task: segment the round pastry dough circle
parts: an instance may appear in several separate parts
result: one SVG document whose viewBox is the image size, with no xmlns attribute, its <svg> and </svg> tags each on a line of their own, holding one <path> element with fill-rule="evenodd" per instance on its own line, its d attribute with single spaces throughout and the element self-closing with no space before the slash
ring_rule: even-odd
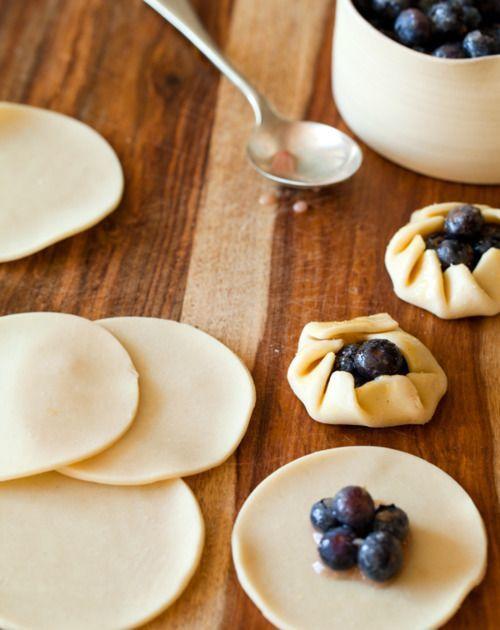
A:
<svg viewBox="0 0 500 630">
<path fill-rule="evenodd" d="M 94 225 L 116 208 L 123 194 L 123 174 L 118 158 L 108 143 L 94 130 L 82 123 L 61 114 L 29 106 L 0 102 L 0 262 L 14 260 L 28 255 Z"/>
<path fill-rule="evenodd" d="M 348 628 L 366 628 L 383 630 L 439 627 L 454 614 L 469 591 L 481 581 L 486 567 L 487 540 L 481 516 L 471 499 L 459 484 L 443 471 L 422 459 L 400 451 L 377 447 L 345 447 L 315 453 L 296 460 L 274 472 L 255 489 L 244 504 L 236 520 L 232 536 L 233 559 L 241 585 L 266 618 L 279 628 L 299 630 L 328 630 Z M 352 484 L 366 486 L 376 501 L 396 504 L 408 512 L 412 536 L 405 552 L 405 562 L 402 572 L 395 580 L 381 588 L 368 581 L 336 578 L 326 572 L 317 575 L 312 566 L 318 558 L 309 517 L 310 506 L 320 498 L 332 495 L 342 487 Z"/>
<path fill-rule="evenodd" d="M 2 404 L 0 431 L 0 481 L 39 473 L 89 457 L 101 451 L 122 436 L 134 419 L 139 397 L 137 375 L 128 354 L 113 336 L 95 323 L 73 315 L 54 313 L 26 313 L 0 317 L 0 397 Z"/>
<path fill-rule="evenodd" d="M 0 626 L 12 628 L 35 628 L 39 630 L 74 630 L 130 628 L 141 625 L 160 613 L 180 595 L 196 569 L 202 552 L 204 536 L 203 520 L 196 500 L 183 480 L 174 480 L 143 487 L 114 487 L 83 482 L 54 473 L 47 473 L 39 476 L 3 483 L 0 494 L 0 562 L 3 566 L 0 584 Z"/>
<path fill-rule="evenodd" d="M 239 358 L 219 341 L 191 326 L 173 321 L 152 318 L 124 317 L 103 320 L 98 323 L 116 336 L 128 351 L 139 373 L 141 392 L 138 414 L 133 425 L 126 435 L 111 448 L 91 460 L 80 462 L 61 471 L 77 478 L 109 484 L 142 484 L 164 479 L 194 474 L 219 465 L 234 452 L 246 431 L 255 402 L 255 388 L 250 374 Z"/>
</svg>

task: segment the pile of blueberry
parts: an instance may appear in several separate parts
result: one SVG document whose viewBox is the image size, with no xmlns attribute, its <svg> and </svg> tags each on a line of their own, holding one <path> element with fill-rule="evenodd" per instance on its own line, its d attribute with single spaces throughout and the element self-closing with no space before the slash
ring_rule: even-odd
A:
<svg viewBox="0 0 500 630">
<path fill-rule="evenodd" d="M 426 248 L 435 250 L 443 270 L 452 265 L 465 264 L 471 271 L 475 267 L 484 253 L 492 248 L 500 248 L 500 224 L 485 223 L 484 218 L 479 208 L 466 204 L 452 209 L 447 215 L 444 226 L 444 232 L 435 233 L 426 237 Z"/>
<path fill-rule="evenodd" d="M 371 496 L 364 488 L 357 486 L 347 486 L 339 491 L 333 498 L 325 498 L 312 505 L 310 519 L 314 528 L 323 534 L 318 546 L 318 551 L 323 564 L 336 571 L 344 571 L 357 566 L 365 577 L 378 582 L 384 582 L 395 576 L 402 567 L 403 559 L 402 542 L 406 539 L 409 529 L 409 521 L 405 512 L 394 505 L 382 505 L 376 508 Z"/>
<path fill-rule="evenodd" d="M 354 0 L 354 4 L 362 15 L 375 27 L 389 37 L 415 50 L 442 58 L 455 59 L 486 56 L 500 54 L 500 0 Z"/>
<path fill-rule="evenodd" d="M 333 371 L 343 371 L 352 373 L 356 388 L 382 375 L 406 375 L 409 371 L 407 363 L 399 348 L 392 341 L 377 338 L 360 343 L 352 343 L 342 347 L 335 357 Z"/>
</svg>

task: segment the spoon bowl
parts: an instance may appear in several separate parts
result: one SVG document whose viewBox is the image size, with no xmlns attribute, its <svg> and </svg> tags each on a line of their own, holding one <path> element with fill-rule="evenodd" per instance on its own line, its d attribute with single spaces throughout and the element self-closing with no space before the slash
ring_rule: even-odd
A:
<svg viewBox="0 0 500 630">
<path fill-rule="evenodd" d="M 357 143 L 336 128 L 320 123 L 308 121 L 291 121 L 275 116 L 274 120 L 255 127 L 247 146 L 247 153 L 251 162 L 258 172 L 275 182 L 289 187 L 304 188 L 329 186 L 351 177 L 359 168 L 362 162 L 362 153 Z"/>
<path fill-rule="evenodd" d="M 144 0 L 192 42 L 246 97 L 254 112 L 256 124 L 247 146 L 247 153 L 252 164 L 261 175 L 273 181 L 290 187 L 305 188 L 328 186 L 342 181 L 352 176 L 362 164 L 362 151 L 354 140 L 334 127 L 316 122 L 288 120 L 279 115 L 263 96 L 241 73 L 237 71 L 222 53 L 200 22 L 188 0 Z"/>
</svg>

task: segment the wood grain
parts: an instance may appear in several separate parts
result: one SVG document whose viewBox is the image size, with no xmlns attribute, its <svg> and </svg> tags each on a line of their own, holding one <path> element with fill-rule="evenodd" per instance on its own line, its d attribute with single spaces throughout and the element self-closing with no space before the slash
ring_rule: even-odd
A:
<svg viewBox="0 0 500 630">
<path fill-rule="evenodd" d="M 497 539 L 500 431 L 498 318 L 444 322 L 395 298 L 382 262 L 387 240 L 415 208 L 438 200 L 461 200 L 499 205 L 499 188 L 463 186 L 429 179 L 403 170 L 366 149 L 364 167 L 354 179 L 326 192 L 306 194 L 313 211 L 295 216 L 286 203 L 277 208 L 258 206 L 259 193 L 270 188 L 247 165 L 243 148 L 251 123 L 251 112 L 243 100 L 194 49 L 139 0 L 0 0 L 0 98 L 52 108 L 90 123 L 114 145 L 123 163 L 127 182 L 125 198 L 118 211 L 94 229 L 23 260 L 0 266 L 0 314 L 33 310 L 59 310 L 96 318 L 117 315 L 150 315 L 180 319 L 204 328 L 236 350 L 253 370 L 259 399 L 250 429 L 237 453 L 224 466 L 188 480 L 199 498 L 207 522 L 208 538 L 201 568 L 182 598 L 164 615 L 149 625 L 150 629 L 270 628 L 238 585 L 230 559 L 229 534 L 236 513 L 250 491 L 269 473 L 292 459 L 322 448 L 353 444 L 385 445 L 417 454 L 442 467 L 467 488 L 486 520 L 490 541 L 489 569 L 484 583 L 470 595 L 448 628 L 496 628 L 500 593 L 500 551 Z M 378 431 L 355 427 L 329 427 L 312 422 L 288 388 L 285 377 L 301 328 L 308 320 L 337 319 L 385 310 L 391 313 L 405 329 L 427 342 L 449 375 L 450 390 L 431 423 L 423 427 L 400 427 Z M 344 127 L 332 102 L 329 79 L 333 14 L 329 0 L 198 0 L 195 4 L 205 24 L 238 65 L 289 115 L 304 115 Z"/>
</svg>

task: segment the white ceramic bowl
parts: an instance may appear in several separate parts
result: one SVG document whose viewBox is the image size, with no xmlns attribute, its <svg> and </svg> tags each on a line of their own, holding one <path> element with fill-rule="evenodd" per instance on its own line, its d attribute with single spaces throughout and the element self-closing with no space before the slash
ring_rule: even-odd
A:
<svg viewBox="0 0 500 630">
<path fill-rule="evenodd" d="M 338 109 L 348 125 L 361 139 L 378 152 L 393 161 L 415 171 L 434 177 L 467 183 L 500 184 L 500 55 L 475 59 L 453 60 L 440 59 L 411 50 L 383 35 L 359 14 L 350 0 L 338 0 L 334 38 L 333 69 L 334 94 Z"/>
</svg>

